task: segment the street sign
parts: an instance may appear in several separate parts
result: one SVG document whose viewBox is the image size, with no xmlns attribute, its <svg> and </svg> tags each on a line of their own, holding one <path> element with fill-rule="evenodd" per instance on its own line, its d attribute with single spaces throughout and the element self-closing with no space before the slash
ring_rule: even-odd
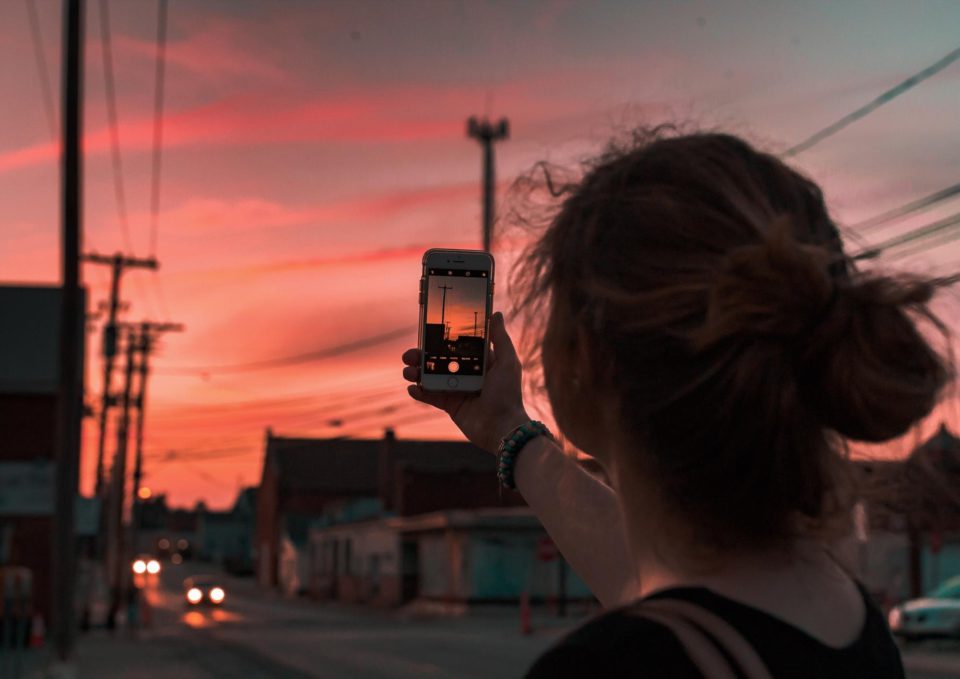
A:
<svg viewBox="0 0 960 679">
<path fill-rule="evenodd" d="M 0 516 L 38 516 L 54 514 L 55 464 L 48 459 L 26 462 L 0 462 Z"/>
<path fill-rule="evenodd" d="M 549 562 L 554 560 L 558 557 L 559 553 L 555 544 L 549 536 L 545 536 L 538 539 L 536 549 L 536 553 L 537 557 L 540 561 Z"/>
</svg>

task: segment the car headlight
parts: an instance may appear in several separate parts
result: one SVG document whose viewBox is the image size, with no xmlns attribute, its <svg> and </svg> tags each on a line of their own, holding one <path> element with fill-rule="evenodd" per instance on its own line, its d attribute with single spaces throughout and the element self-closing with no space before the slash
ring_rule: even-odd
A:
<svg viewBox="0 0 960 679">
<path fill-rule="evenodd" d="M 161 569 L 159 562 L 155 559 L 151 559 L 146 565 L 146 569 L 148 573 L 155 575 L 159 573 Z"/>
<path fill-rule="evenodd" d="M 142 574 L 146 572 L 147 568 L 147 564 L 142 559 L 138 559 L 133 563 L 132 568 L 133 572 L 137 574 Z"/>
<path fill-rule="evenodd" d="M 187 591 L 187 597 L 188 601 L 192 604 L 196 604 L 200 602 L 203 597 L 203 592 L 198 588 L 194 587 Z"/>
<path fill-rule="evenodd" d="M 888 624 L 891 630 L 898 630 L 901 626 L 903 616 L 900 607 L 893 607 L 888 614 Z"/>
<path fill-rule="evenodd" d="M 219 587 L 215 587 L 211 589 L 209 596 L 210 600 L 214 603 L 218 604 L 223 601 L 225 597 L 225 593 L 223 589 Z"/>
</svg>

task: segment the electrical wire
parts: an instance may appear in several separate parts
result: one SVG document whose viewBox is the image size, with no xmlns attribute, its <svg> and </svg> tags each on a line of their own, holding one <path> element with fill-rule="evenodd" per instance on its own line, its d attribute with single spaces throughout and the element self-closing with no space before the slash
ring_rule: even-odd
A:
<svg viewBox="0 0 960 679">
<path fill-rule="evenodd" d="M 215 366 L 180 366 L 157 368 L 154 372 L 169 375 L 203 375 L 213 373 L 236 373 L 275 369 L 313 362 L 343 355 L 388 343 L 402 337 L 409 337 L 412 333 L 410 327 L 402 327 L 384 333 L 360 339 L 352 342 L 302 354 L 244 363 Z"/>
<path fill-rule="evenodd" d="M 36 6 L 35 0 L 24 0 L 29 21 L 36 68 L 41 86 L 41 95 L 43 100 L 44 108 L 51 139 L 57 141 L 57 118 L 54 97 L 44 50 L 40 24 Z"/>
<path fill-rule="evenodd" d="M 151 216 L 150 235 L 150 252 L 154 257 L 157 248 L 162 162 L 163 120 L 165 81 L 166 42 L 168 6 L 167 0 L 158 0 L 158 12 L 156 46 L 153 138 L 151 184 L 151 197 L 150 212 Z"/>
<path fill-rule="evenodd" d="M 383 420 L 379 423 L 375 425 L 367 425 L 355 429 L 351 432 L 342 434 L 344 438 L 354 438 L 363 433 L 367 433 L 373 431 L 381 431 L 385 428 L 395 428 L 401 426 L 416 424 L 429 421 L 436 420 L 437 417 L 446 415 L 442 411 L 431 408 L 429 411 L 421 412 L 406 418 L 387 420 Z"/>
<path fill-rule="evenodd" d="M 880 95 L 868 103 L 813 134 L 784 152 L 783 157 L 792 157 L 809 149 L 855 122 L 863 118 L 890 101 L 949 66 L 960 58 L 960 48 L 957 48 L 938 61 L 915 74 Z"/>
<path fill-rule="evenodd" d="M 102 62 L 107 115 L 110 138 L 112 169 L 114 184 L 115 204 L 126 250 L 132 253 L 133 249 L 130 234 L 120 143 L 113 60 L 109 10 L 109 0 L 99 0 L 99 6 Z"/>
<path fill-rule="evenodd" d="M 876 258 L 885 251 L 919 239 L 926 238 L 944 231 L 960 224 L 960 213 L 956 213 L 948 217 L 896 236 L 853 256 L 854 260 L 872 259 Z"/>
<path fill-rule="evenodd" d="M 905 259 L 910 257 L 937 249 L 960 239 L 960 231 L 947 231 L 940 234 L 935 234 L 935 238 L 930 242 L 922 242 L 913 247 L 895 251 L 894 253 L 884 258 L 884 261 L 889 262 Z"/>
<path fill-rule="evenodd" d="M 101 44 L 101 53 L 104 82 L 104 89 L 110 139 L 112 175 L 113 173 L 115 204 L 124 246 L 127 252 L 133 252 L 129 223 L 121 148 L 112 48 L 112 35 L 110 25 L 109 0 L 99 0 Z M 139 278 L 135 278 L 134 283 L 138 296 L 147 307 L 151 315 L 155 315 L 155 309 Z"/>
<path fill-rule="evenodd" d="M 201 430 L 220 427 L 254 426 L 258 428 L 268 424 L 279 426 L 302 420 L 306 422 L 324 421 L 338 417 L 342 411 L 356 408 L 358 401 L 369 401 L 373 398 L 380 398 L 397 394 L 401 387 L 392 387 L 374 394 L 349 396 L 339 403 L 306 405 L 294 411 L 266 412 L 215 413 L 211 415 L 200 415 L 196 418 L 173 415 L 169 415 L 155 419 L 162 426 L 175 427 L 180 431 Z M 242 417 L 244 421 L 243 425 L 236 425 L 236 417 Z"/>
<path fill-rule="evenodd" d="M 152 148 L 149 251 L 152 257 L 156 257 L 158 237 L 162 171 L 163 121 L 165 85 L 168 4 L 167 0 L 158 0 L 158 10 L 156 44 L 153 134 Z M 151 278 L 160 307 L 167 319 L 171 318 L 159 272 L 155 269 Z"/>
<path fill-rule="evenodd" d="M 860 222 L 848 226 L 847 228 L 861 232 L 869 230 L 915 212 L 923 210 L 960 195 L 960 183 L 958 183 L 901 206 L 892 209 Z"/>
</svg>

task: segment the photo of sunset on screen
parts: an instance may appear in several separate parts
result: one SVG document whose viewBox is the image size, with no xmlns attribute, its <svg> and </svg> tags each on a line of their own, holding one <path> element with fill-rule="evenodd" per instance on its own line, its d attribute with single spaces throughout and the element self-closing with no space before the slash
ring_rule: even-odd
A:
<svg viewBox="0 0 960 679">
<path fill-rule="evenodd" d="M 486 270 L 452 270 L 432 268 L 428 270 L 426 292 L 426 322 L 424 335 L 425 373 L 432 374 L 482 376 L 484 368 L 487 301 L 489 274 Z"/>
</svg>

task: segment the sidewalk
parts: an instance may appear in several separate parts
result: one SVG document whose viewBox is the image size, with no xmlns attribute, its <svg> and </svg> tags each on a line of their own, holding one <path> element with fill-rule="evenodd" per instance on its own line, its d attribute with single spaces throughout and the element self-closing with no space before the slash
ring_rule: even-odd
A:
<svg viewBox="0 0 960 679">
<path fill-rule="evenodd" d="M 902 658 L 908 673 L 915 672 L 933 673 L 939 675 L 960 677 L 960 645 L 949 642 L 934 642 L 919 646 L 902 649 Z"/>
<path fill-rule="evenodd" d="M 22 674 L 23 679 L 106 679 L 115 678 L 146 679 L 200 679 L 210 677 L 206 672 L 200 672 L 192 661 L 190 648 L 178 639 L 146 636 L 139 640 L 124 634 L 113 636 L 101 629 L 79 637 L 73 662 L 66 666 L 56 665 L 47 649 L 34 652 L 27 672 Z"/>
</svg>

